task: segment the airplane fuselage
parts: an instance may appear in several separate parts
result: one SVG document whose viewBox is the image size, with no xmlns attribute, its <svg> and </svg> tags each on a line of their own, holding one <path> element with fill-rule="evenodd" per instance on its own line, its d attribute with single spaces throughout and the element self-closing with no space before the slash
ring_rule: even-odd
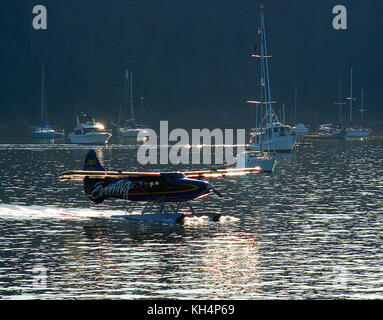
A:
<svg viewBox="0 0 383 320">
<path fill-rule="evenodd" d="M 111 178 L 100 179 L 87 177 L 84 180 L 84 190 L 87 196 L 93 201 L 97 203 L 101 203 L 106 199 L 121 199 L 133 201 L 154 201 L 177 202 L 184 202 L 203 197 L 213 192 L 213 186 L 207 182 L 188 178 L 182 173 L 175 172 L 173 173 L 162 173 L 157 176 L 149 176 L 145 177 L 141 176 L 135 177 L 131 177 L 127 179 Z"/>
</svg>

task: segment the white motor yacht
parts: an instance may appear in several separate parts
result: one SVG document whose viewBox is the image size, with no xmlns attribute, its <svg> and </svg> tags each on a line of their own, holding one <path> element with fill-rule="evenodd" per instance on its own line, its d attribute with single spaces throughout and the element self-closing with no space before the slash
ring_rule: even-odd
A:
<svg viewBox="0 0 383 320">
<path fill-rule="evenodd" d="M 107 144 L 112 135 L 109 131 L 105 130 L 105 128 L 102 124 L 95 121 L 94 118 L 87 119 L 84 123 L 80 122 L 78 116 L 76 118 L 77 122 L 77 126 L 75 128 L 75 132 L 68 135 L 70 142 L 76 144 Z"/>
</svg>

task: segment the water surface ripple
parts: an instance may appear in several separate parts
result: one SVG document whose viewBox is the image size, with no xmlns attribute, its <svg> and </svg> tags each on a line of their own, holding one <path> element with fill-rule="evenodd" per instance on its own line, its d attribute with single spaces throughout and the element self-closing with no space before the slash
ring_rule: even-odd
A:
<svg viewBox="0 0 383 320">
<path fill-rule="evenodd" d="M 68 169 L 81 169 L 87 148 L 70 145 L 0 145 L 1 156 L 0 162 L 0 296 L 4 299 L 95 299 L 99 298 L 126 299 L 166 298 L 177 299 L 328 299 L 343 298 L 360 299 L 383 298 L 382 202 L 383 198 L 383 140 L 372 139 L 368 141 L 314 141 L 313 146 L 301 146 L 292 154 L 279 155 L 275 174 L 233 177 L 211 181 L 226 198 L 209 197 L 195 202 L 195 208 L 222 211 L 223 220 L 215 224 L 203 218 L 187 219 L 185 225 L 172 225 L 128 223 L 99 219 L 124 211 L 124 202 L 106 202 L 101 206 L 91 205 L 83 193 L 81 184 L 57 181 L 58 173 Z M 136 159 L 137 147 L 121 146 L 96 147 L 97 154 L 107 168 L 130 170 L 183 170 L 180 166 L 140 166 Z M 45 280 L 36 281 L 36 277 L 45 274 Z M 190 165 L 187 169 L 201 169 Z"/>
</svg>

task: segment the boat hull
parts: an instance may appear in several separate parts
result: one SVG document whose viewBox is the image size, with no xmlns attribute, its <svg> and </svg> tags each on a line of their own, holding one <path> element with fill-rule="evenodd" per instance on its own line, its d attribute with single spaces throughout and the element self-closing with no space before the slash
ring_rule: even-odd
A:
<svg viewBox="0 0 383 320">
<path fill-rule="evenodd" d="M 305 139 L 311 139 L 320 140 L 320 139 L 324 140 L 339 139 L 343 139 L 346 137 L 346 133 L 344 132 L 340 132 L 336 133 L 324 133 L 314 134 L 304 135 Z"/>
<path fill-rule="evenodd" d="M 304 135 L 309 133 L 309 129 L 302 124 L 298 124 L 297 126 L 292 127 L 291 131 L 292 130 L 297 135 Z"/>
<path fill-rule="evenodd" d="M 137 137 L 139 133 L 139 130 L 119 130 L 117 134 L 118 134 L 118 136 L 122 137 L 126 137 L 133 138 Z"/>
<path fill-rule="evenodd" d="M 296 133 L 298 135 L 304 135 L 308 133 L 310 131 L 307 129 L 294 129 L 293 127 L 292 131 Z"/>
<path fill-rule="evenodd" d="M 236 164 L 236 168 L 250 168 L 259 167 L 264 172 L 273 172 L 275 168 L 276 163 L 276 159 L 271 157 L 255 156 L 248 155 L 244 154 L 246 155 L 241 155 L 238 159 Z"/>
<path fill-rule="evenodd" d="M 263 147 L 259 144 L 255 143 L 250 143 L 249 145 L 250 149 L 256 151 L 260 151 L 262 147 L 268 151 L 283 152 L 290 152 L 294 149 L 296 141 L 296 135 L 287 135 L 285 136 L 277 137 L 272 141 L 268 142 L 267 140 L 263 142 Z"/>
<path fill-rule="evenodd" d="M 147 130 L 141 129 L 127 129 L 121 128 L 117 131 L 117 135 L 120 137 L 133 138 L 138 138 L 139 134 L 146 134 L 147 132 Z"/>
<path fill-rule="evenodd" d="M 50 132 L 42 133 L 44 132 L 32 132 L 31 135 L 32 138 L 35 139 L 57 139 L 64 138 L 64 133 Z"/>
<path fill-rule="evenodd" d="M 73 133 L 72 133 L 68 135 L 70 142 L 76 144 L 105 144 L 108 142 L 112 135 L 110 133 L 86 134 L 81 134 L 77 135 Z"/>
<path fill-rule="evenodd" d="M 359 138 L 368 137 L 370 135 L 370 131 L 369 130 L 357 129 L 349 129 L 347 132 L 346 137 L 349 138 Z"/>
</svg>

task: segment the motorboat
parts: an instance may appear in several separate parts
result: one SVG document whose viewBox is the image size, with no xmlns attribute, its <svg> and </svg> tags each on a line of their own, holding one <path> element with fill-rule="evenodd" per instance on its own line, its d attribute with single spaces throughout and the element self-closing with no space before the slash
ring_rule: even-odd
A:
<svg viewBox="0 0 383 320">
<path fill-rule="evenodd" d="M 326 124 L 323 124 L 318 127 L 318 132 L 316 133 L 308 134 L 304 135 L 305 140 L 306 139 L 344 139 L 346 135 L 346 133 L 345 129 L 341 129 L 340 127 L 337 127 L 330 123 Z"/>
<path fill-rule="evenodd" d="M 111 132 L 106 130 L 103 124 L 96 122 L 94 118 L 86 118 L 86 121 L 80 122 L 79 118 L 80 117 L 76 116 L 77 124 L 75 128 L 73 133 L 69 134 L 69 139 L 71 143 L 78 144 L 107 144 L 109 140 L 112 136 Z"/>
</svg>

